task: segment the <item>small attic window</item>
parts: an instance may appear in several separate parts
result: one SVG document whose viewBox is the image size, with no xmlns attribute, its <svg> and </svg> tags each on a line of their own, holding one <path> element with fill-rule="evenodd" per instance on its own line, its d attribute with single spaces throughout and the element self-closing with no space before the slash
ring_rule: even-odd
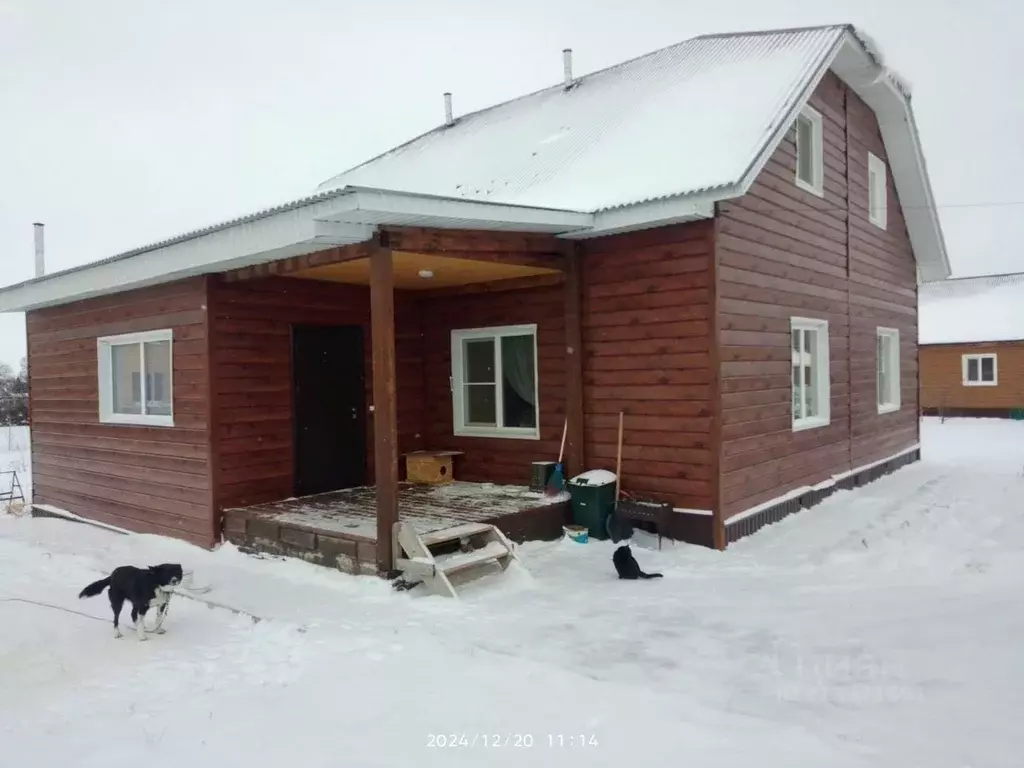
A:
<svg viewBox="0 0 1024 768">
<path fill-rule="evenodd" d="M 868 157 L 868 205 L 869 221 L 873 224 L 884 230 L 887 224 L 887 175 L 885 162 L 880 158 L 869 152 Z"/>
<path fill-rule="evenodd" d="M 823 159 L 822 114 L 809 106 L 805 106 L 796 120 L 796 183 L 798 187 L 818 196 L 823 196 Z"/>
</svg>

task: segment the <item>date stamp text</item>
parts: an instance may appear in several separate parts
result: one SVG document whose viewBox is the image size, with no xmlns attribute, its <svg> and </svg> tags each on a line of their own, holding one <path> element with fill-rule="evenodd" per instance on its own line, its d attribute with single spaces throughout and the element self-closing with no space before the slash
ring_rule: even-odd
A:
<svg viewBox="0 0 1024 768">
<path fill-rule="evenodd" d="M 488 748 L 528 749 L 538 747 L 562 749 L 563 748 L 593 748 L 599 745 L 596 735 L 585 733 L 543 733 L 539 734 L 514 732 L 484 733 L 480 732 L 427 733 L 426 746 L 432 749 Z"/>
</svg>

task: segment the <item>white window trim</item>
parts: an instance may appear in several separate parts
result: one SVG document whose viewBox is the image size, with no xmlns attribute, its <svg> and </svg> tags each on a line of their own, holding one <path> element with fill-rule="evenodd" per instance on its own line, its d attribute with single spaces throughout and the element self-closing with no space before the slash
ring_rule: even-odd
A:
<svg viewBox="0 0 1024 768">
<path fill-rule="evenodd" d="M 796 154 L 797 158 L 795 176 L 796 185 L 800 188 L 822 198 L 824 194 L 823 187 L 824 166 L 823 147 L 823 121 L 821 113 L 809 105 L 805 105 L 800 114 L 811 122 L 812 128 L 812 143 L 814 155 L 812 161 L 813 183 L 808 183 L 799 177 L 799 143 L 796 133 L 798 129 L 794 122 L 794 138 L 796 146 Z"/>
<path fill-rule="evenodd" d="M 998 386 L 998 358 L 996 353 L 982 353 L 980 354 L 966 354 L 962 355 L 962 384 L 966 387 L 983 387 Z M 993 361 L 993 381 L 989 382 L 980 380 L 982 363 L 980 362 L 985 358 L 991 358 Z M 968 381 L 968 361 L 972 359 L 978 360 L 978 369 L 979 381 Z"/>
<path fill-rule="evenodd" d="M 452 330 L 451 335 L 451 384 L 453 411 L 453 430 L 455 436 L 540 440 L 539 370 L 537 332 L 537 324 L 518 325 Z M 504 336 L 517 336 L 531 334 L 534 339 L 535 400 L 537 413 L 537 428 L 490 427 L 470 426 L 465 425 L 463 374 L 463 342 L 468 339 L 499 339 Z M 496 413 L 499 419 L 503 413 L 503 401 L 502 396 L 500 346 L 496 344 L 495 355 L 496 397 Z"/>
<path fill-rule="evenodd" d="M 114 424 L 174 427 L 173 350 L 173 329 L 164 329 L 153 331 L 102 337 L 97 339 L 98 371 L 99 419 L 101 423 Z M 145 342 L 167 341 L 170 346 L 171 363 L 168 378 L 168 389 L 171 405 L 171 415 L 135 414 L 125 414 L 115 413 L 113 408 L 112 363 L 111 347 L 123 345 L 140 345 L 140 359 L 143 364 L 140 380 L 143 408 L 146 401 L 146 380 L 142 347 Z"/>
<path fill-rule="evenodd" d="M 886 162 L 869 151 L 868 156 L 868 207 L 869 221 L 876 226 L 884 230 L 887 226 L 887 171 Z M 873 170 L 879 189 L 873 190 L 871 182 Z M 873 200 L 873 191 L 881 195 L 881 203 L 879 206 L 877 200 Z"/>
<path fill-rule="evenodd" d="M 885 337 L 891 338 L 890 355 L 888 362 L 891 371 L 890 380 L 890 402 L 879 405 L 876 391 L 876 401 L 878 413 L 883 414 L 899 411 L 901 407 L 901 363 L 899 330 L 895 328 L 877 327 L 876 332 L 876 352 L 877 350 L 877 339 Z M 876 359 L 876 389 L 877 387 L 877 368 L 878 362 Z"/>
<path fill-rule="evenodd" d="M 797 329 L 818 331 L 816 355 L 820 363 L 817 368 L 814 384 L 820 409 L 819 416 L 798 419 L 791 412 L 793 432 L 828 426 L 830 422 L 830 399 L 831 395 L 830 378 L 830 362 L 829 325 L 827 320 L 799 317 L 791 317 L 790 344 L 790 354 L 794 354 L 792 347 L 792 332 Z M 792 403 L 792 376 L 790 368 L 790 403 Z"/>
</svg>

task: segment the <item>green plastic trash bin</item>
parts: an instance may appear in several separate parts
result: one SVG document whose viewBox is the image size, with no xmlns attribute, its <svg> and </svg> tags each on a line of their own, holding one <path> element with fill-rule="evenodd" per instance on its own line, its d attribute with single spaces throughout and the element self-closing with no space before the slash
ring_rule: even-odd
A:
<svg viewBox="0 0 1024 768">
<path fill-rule="evenodd" d="M 607 518 L 614 511 L 615 501 L 615 487 L 616 477 L 614 473 L 606 470 L 590 470 L 574 477 L 568 482 L 573 514 L 573 523 L 588 528 L 590 538 L 603 540 L 608 538 L 607 527 Z"/>
</svg>

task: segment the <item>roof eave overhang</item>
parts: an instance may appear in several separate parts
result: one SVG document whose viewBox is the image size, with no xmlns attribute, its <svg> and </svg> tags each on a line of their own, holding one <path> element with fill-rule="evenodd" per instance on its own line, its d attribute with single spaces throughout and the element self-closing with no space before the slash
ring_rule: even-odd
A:
<svg viewBox="0 0 1024 768">
<path fill-rule="evenodd" d="M 319 220 L 318 215 L 328 203 L 320 202 L 248 221 L 122 258 L 114 258 L 38 278 L 0 290 L 0 312 L 28 311 L 251 265 L 364 241 L 372 237 L 373 228 L 359 225 L 345 225 Z"/>
<path fill-rule="evenodd" d="M 289 205 L 224 226 L 215 227 L 120 256 L 0 289 L 0 312 L 28 311 L 202 275 L 215 273 L 370 240 L 381 226 L 413 226 L 565 234 L 592 227 L 595 216 L 590 213 L 434 197 L 384 190 L 353 188 L 304 204 Z"/>
<path fill-rule="evenodd" d="M 653 200 L 628 206 L 603 210 L 593 214 L 593 223 L 591 227 L 561 234 L 561 237 L 571 239 L 589 239 L 711 218 L 715 215 L 714 202 L 706 199 L 680 196 Z"/>
<path fill-rule="evenodd" d="M 769 140 L 749 165 L 746 172 L 738 182 L 698 196 L 693 199 L 718 202 L 736 198 L 747 193 L 786 135 L 800 111 L 830 68 L 845 82 L 875 111 L 888 156 L 891 174 L 900 202 L 917 264 L 919 283 L 943 280 L 951 275 L 950 263 L 908 94 L 904 92 L 894 76 L 882 66 L 851 29 L 841 35 L 796 99 L 790 112 L 781 118 Z"/>
<path fill-rule="evenodd" d="M 946 279 L 952 273 L 918 130 L 911 105 L 909 90 L 867 50 L 862 40 L 852 32 L 847 32 L 843 44 L 830 66 L 875 112 L 888 157 L 889 168 L 900 203 L 913 249 L 917 257 L 920 280 L 926 282 Z"/>
<path fill-rule="evenodd" d="M 475 229 L 487 231 L 515 231 L 559 234 L 592 228 L 596 217 L 591 213 L 571 210 L 507 204 L 467 199 L 451 198 L 397 191 L 350 186 L 346 195 L 334 201 L 333 208 L 322 215 L 323 220 L 341 223 L 377 226 L 418 226 L 448 229 Z"/>
</svg>

